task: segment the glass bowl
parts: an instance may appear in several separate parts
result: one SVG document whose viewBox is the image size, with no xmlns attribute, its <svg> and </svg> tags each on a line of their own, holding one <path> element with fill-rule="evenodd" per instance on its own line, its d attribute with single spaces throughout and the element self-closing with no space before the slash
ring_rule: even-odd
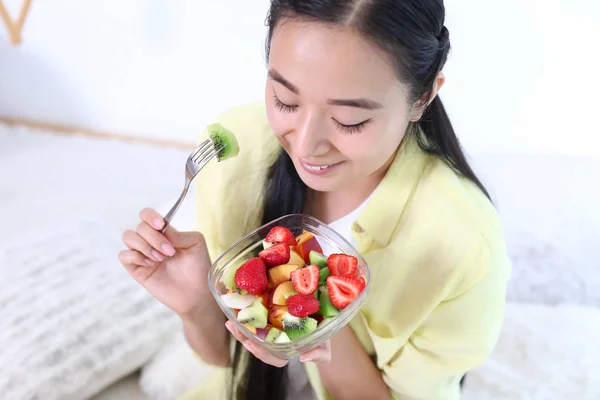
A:
<svg viewBox="0 0 600 400">
<path fill-rule="evenodd" d="M 236 328 L 252 341 L 276 357 L 283 359 L 291 359 L 318 346 L 330 338 L 343 327 L 348 324 L 360 309 L 367 297 L 371 281 L 371 272 L 365 260 L 353 246 L 338 233 L 322 222 L 310 216 L 301 214 L 290 214 L 275 220 L 260 227 L 235 243 L 216 260 L 212 265 L 209 272 L 209 287 L 218 304 L 229 320 L 235 324 Z M 224 304 L 221 296 L 228 293 L 222 280 L 224 273 L 230 268 L 235 268 L 246 260 L 256 256 L 263 248 L 263 240 L 274 226 L 284 226 L 291 230 L 295 237 L 305 231 L 311 233 L 317 240 L 321 246 L 326 256 L 335 253 L 343 253 L 356 257 L 358 261 L 357 275 L 363 277 L 366 283 L 365 288 L 356 299 L 336 316 L 319 325 L 316 330 L 288 343 L 270 343 L 263 340 L 239 321 L 233 310 Z"/>
</svg>

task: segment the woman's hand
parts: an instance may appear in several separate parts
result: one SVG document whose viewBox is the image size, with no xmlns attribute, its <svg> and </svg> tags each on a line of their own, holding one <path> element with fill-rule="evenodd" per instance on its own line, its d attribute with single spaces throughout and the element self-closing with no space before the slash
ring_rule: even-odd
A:
<svg viewBox="0 0 600 400">
<path fill-rule="evenodd" d="M 164 226 L 165 222 L 162 216 L 154 210 L 146 208 L 139 213 L 141 221 L 137 227 L 136 231 L 130 230 L 124 231 L 123 240 L 129 250 L 120 251 L 118 258 L 132 277 L 157 299 L 182 317 L 193 315 L 206 299 L 212 299 L 207 284 L 207 273 L 211 264 L 203 236 L 197 232 L 178 232 L 170 225 L 163 235 L 160 231 Z"/>
<path fill-rule="evenodd" d="M 251 342 L 244 334 L 237 330 L 235 326 L 231 321 L 227 321 L 225 325 L 235 338 L 243 344 L 245 348 L 253 354 L 257 358 L 266 363 L 276 367 L 284 367 L 288 362 L 288 360 L 280 359 L 272 355 L 263 349 Z M 313 362 L 319 364 L 328 364 L 331 360 L 331 350 L 330 341 L 328 340 L 316 348 L 305 353 L 300 356 L 300 362 Z"/>
</svg>

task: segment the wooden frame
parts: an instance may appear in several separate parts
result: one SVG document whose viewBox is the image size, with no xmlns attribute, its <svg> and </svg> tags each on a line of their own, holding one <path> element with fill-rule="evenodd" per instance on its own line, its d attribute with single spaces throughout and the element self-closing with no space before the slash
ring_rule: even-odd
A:
<svg viewBox="0 0 600 400">
<path fill-rule="evenodd" d="M 8 12 L 2 0 L 0 0 L 0 18 L 4 23 L 7 29 L 9 36 L 10 43 L 13 45 L 18 45 L 22 43 L 22 33 L 25 21 L 29 12 L 31 4 L 31 0 L 24 0 L 17 18 L 16 21 L 13 21 Z"/>
</svg>

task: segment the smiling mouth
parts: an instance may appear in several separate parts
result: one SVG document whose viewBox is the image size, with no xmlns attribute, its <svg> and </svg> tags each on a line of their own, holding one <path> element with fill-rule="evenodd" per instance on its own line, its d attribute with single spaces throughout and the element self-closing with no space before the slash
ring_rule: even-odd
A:
<svg viewBox="0 0 600 400">
<path fill-rule="evenodd" d="M 304 163 L 305 167 L 311 170 L 318 171 L 324 170 L 332 166 L 333 164 L 317 166 L 312 166 L 308 164 Z"/>
<path fill-rule="evenodd" d="M 300 161 L 302 165 L 307 171 L 317 173 L 323 173 L 329 170 L 330 170 L 340 164 L 341 164 L 341 162 L 332 164 L 312 165 L 311 165 L 307 163 L 302 160 L 300 160 Z"/>
</svg>

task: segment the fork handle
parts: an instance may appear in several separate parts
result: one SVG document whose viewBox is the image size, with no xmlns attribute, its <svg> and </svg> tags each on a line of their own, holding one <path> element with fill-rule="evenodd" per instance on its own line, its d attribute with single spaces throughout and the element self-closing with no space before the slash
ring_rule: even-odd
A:
<svg viewBox="0 0 600 400">
<path fill-rule="evenodd" d="M 183 202 L 187 193 L 189 189 L 189 184 L 187 181 L 186 184 L 179 198 L 173 206 L 169 211 L 164 218 L 165 222 L 165 226 L 161 229 L 161 233 L 165 234 L 164 233 L 172 220 L 174 216 Z"/>
</svg>

